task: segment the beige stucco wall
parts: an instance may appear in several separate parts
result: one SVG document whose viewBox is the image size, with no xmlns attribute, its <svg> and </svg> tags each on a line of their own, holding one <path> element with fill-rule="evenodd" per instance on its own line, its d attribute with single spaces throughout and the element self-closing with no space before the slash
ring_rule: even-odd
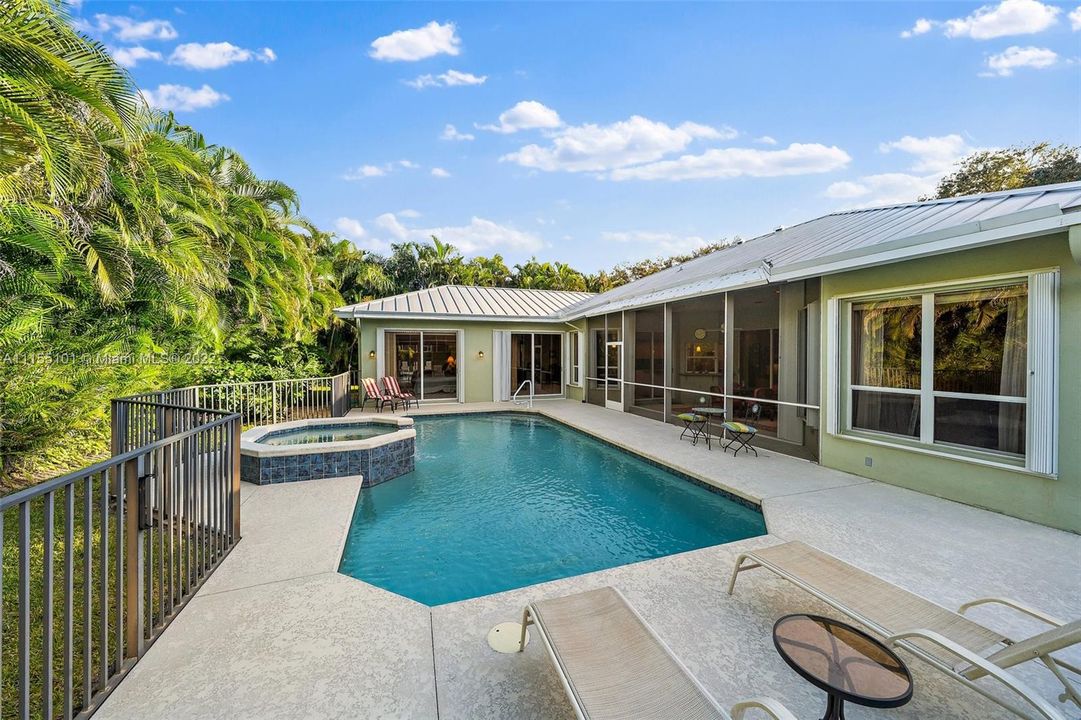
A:
<svg viewBox="0 0 1081 720">
<path fill-rule="evenodd" d="M 515 332 L 565 332 L 572 329 L 566 324 L 478 322 L 361 319 L 361 357 L 360 366 L 364 377 L 374 377 L 384 374 L 376 369 L 377 360 L 369 358 L 370 351 L 375 350 L 383 329 L 444 331 L 463 331 L 463 347 L 458 349 L 459 378 L 464 382 L 464 402 L 491 402 L 493 398 L 493 331 L 500 330 Z M 578 388 L 567 387 L 567 397 L 580 400 L 581 392 Z M 484 354 L 483 359 L 478 356 L 479 352 Z"/>
<path fill-rule="evenodd" d="M 845 294 L 877 291 L 887 288 L 1057 267 L 1061 270 L 1060 306 L 1059 477 L 1053 478 L 863 443 L 823 432 L 821 450 L 821 463 L 851 473 L 1081 533 L 1081 377 L 1077 359 L 1081 357 L 1081 269 L 1070 256 L 1066 233 L 1045 238 L 1031 239 L 980 249 L 823 277 L 822 282 L 823 312 L 822 327 L 826 328 L 826 299 Z M 826 389 L 826 358 L 823 358 L 822 388 Z M 824 409 L 831 399 L 825 391 L 822 400 Z M 865 466 L 866 457 L 872 458 L 872 467 Z"/>
</svg>

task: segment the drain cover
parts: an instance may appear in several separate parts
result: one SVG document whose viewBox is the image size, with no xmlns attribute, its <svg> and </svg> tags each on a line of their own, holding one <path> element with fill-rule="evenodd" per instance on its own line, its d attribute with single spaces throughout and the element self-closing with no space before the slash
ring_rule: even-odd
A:
<svg viewBox="0 0 1081 720">
<path fill-rule="evenodd" d="M 493 650 L 503 653 L 517 653 L 520 649 L 520 640 L 522 632 L 522 624 L 515 622 L 505 622 L 494 626 L 487 635 L 488 644 Z M 527 647 L 529 640 L 529 634 L 527 629 L 525 637 L 525 644 Z"/>
</svg>

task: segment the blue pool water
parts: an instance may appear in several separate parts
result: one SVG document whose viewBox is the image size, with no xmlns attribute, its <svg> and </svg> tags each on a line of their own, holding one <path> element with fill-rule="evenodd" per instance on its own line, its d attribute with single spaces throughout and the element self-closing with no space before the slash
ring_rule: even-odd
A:
<svg viewBox="0 0 1081 720">
<path fill-rule="evenodd" d="M 764 517 L 754 510 L 560 424 L 545 419 L 509 414 L 417 418 L 416 463 L 414 472 L 360 492 L 339 571 L 428 605 L 437 605 L 764 534 Z"/>
<path fill-rule="evenodd" d="M 257 442 L 268 445 L 288 445 L 339 442 L 366 439 L 397 431 L 399 427 L 370 423 L 352 423 L 348 424 L 333 424 L 303 427 L 289 430 L 274 431 L 259 438 Z"/>
</svg>

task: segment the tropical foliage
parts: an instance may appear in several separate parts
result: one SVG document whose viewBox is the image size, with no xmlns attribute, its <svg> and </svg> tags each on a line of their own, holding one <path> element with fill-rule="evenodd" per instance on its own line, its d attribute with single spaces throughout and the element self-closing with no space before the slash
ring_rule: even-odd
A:
<svg viewBox="0 0 1081 720">
<path fill-rule="evenodd" d="M 202 357 L 219 365 L 267 347 L 311 343 L 341 299 L 336 287 L 334 244 L 300 216 L 296 192 L 278 181 L 260 179 L 235 151 L 208 143 L 198 132 L 146 107 L 126 73 L 113 62 L 104 47 L 74 31 L 60 7 L 46 0 L 18 0 L 0 5 L 0 452 L 3 474 L 11 475 L 21 458 L 45 454 L 103 426 L 104 398 L 199 377 Z"/>
</svg>

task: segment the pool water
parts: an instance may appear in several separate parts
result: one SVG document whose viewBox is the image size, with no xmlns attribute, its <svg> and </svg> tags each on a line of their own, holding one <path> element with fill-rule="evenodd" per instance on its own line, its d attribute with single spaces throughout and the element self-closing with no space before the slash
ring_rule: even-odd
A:
<svg viewBox="0 0 1081 720">
<path fill-rule="evenodd" d="M 766 530 L 762 513 L 567 427 L 540 417 L 503 414 L 418 418 L 415 471 L 360 492 L 339 570 L 343 573 L 431 606 L 447 603 L 764 534 Z"/>
<path fill-rule="evenodd" d="M 397 431 L 399 427 L 380 424 L 337 424 L 303 427 L 290 430 L 277 431 L 261 437 L 257 442 L 261 444 L 276 446 L 335 442 L 366 439 Z"/>
</svg>

